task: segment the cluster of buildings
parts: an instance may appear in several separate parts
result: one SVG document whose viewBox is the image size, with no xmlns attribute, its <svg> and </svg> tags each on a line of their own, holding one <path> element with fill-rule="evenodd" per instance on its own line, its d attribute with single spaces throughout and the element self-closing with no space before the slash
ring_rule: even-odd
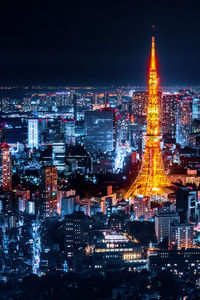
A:
<svg viewBox="0 0 200 300">
<path fill-rule="evenodd" d="M 200 264 L 199 239 L 200 209 L 200 176 L 199 141 L 200 89 L 185 89 L 176 91 L 172 89 L 162 93 L 158 89 L 157 70 L 155 60 L 155 41 L 153 36 L 149 77 L 149 93 L 138 87 L 104 88 L 46 88 L 39 87 L 23 88 L 18 91 L 10 89 L 6 98 L 0 94 L 1 104 L 0 145 L 0 279 L 6 281 L 10 279 L 19 280 L 31 273 L 41 275 L 55 270 L 65 272 L 102 272 L 125 269 L 130 271 L 146 268 L 153 272 L 168 269 L 180 275 L 186 272 L 195 274 L 199 272 Z M 155 236 L 157 240 L 150 245 L 143 244 L 127 229 L 135 222 L 148 222 L 155 225 Z"/>
<path fill-rule="evenodd" d="M 1 100 L 1 126 L 0 130 L 1 144 L 1 178 L 0 210 L 1 214 L 1 235 L 2 245 L 1 249 L 2 265 L 0 272 L 2 280 L 23 277 L 33 272 L 39 275 L 46 273 L 52 269 L 67 271 L 73 270 L 78 271 L 88 270 L 105 271 L 110 265 L 114 268 L 136 268 L 147 267 L 153 270 L 153 259 L 160 259 L 159 249 L 151 247 L 146 255 L 142 246 L 133 237 L 127 235 L 127 223 L 137 221 L 155 222 L 155 232 L 158 245 L 167 239 L 167 248 L 165 252 L 177 255 L 177 251 L 190 251 L 198 246 L 199 202 L 199 174 L 200 162 L 198 158 L 198 130 L 194 131 L 194 127 L 198 122 L 198 90 L 188 90 L 159 94 L 159 100 L 163 111 L 168 112 L 161 115 L 161 131 L 164 142 L 162 148 L 164 161 L 170 181 L 173 185 L 164 189 L 165 206 L 153 207 L 148 196 L 137 194 L 133 201 L 125 197 L 125 192 L 140 168 L 142 155 L 145 144 L 143 137 L 146 131 L 146 123 L 148 93 L 126 88 L 104 92 L 99 88 L 93 91 L 89 89 L 81 89 L 77 92 L 68 89 L 64 92 L 31 92 L 23 91 L 23 100 L 17 100 L 12 97 Z M 188 108 L 187 98 L 192 104 Z M 107 182 L 101 178 L 109 178 Z M 181 140 L 181 133 L 185 140 Z"/>
</svg>

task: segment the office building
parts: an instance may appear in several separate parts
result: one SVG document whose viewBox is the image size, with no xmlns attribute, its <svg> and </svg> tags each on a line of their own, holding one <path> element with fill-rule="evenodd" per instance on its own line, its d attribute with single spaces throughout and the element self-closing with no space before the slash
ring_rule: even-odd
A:
<svg viewBox="0 0 200 300">
<path fill-rule="evenodd" d="M 55 216 L 57 213 L 57 168 L 53 166 L 51 166 L 45 168 L 45 193 L 46 211 L 46 216 L 49 217 Z"/>
<path fill-rule="evenodd" d="M 109 152 L 114 150 L 115 146 L 115 114 L 113 109 L 107 109 L 109 108 L 95 111 L 86 111 L 85 114 L 85 146 L 87 151 L 91 153 L 104 152 Z"/>
<path fill-rule="evenodd" d="M 65 251 L 68 258 L 68 259 L 72 259 L 74 255 L 74 251 L 83 244 L 86 240 L 86 233 L 88 229 L 87 223 L 88 217 L 82 212 L 74 212 L 74 213 L 65 217 L 64 225 L 65 235 Z"/>
<path fill-rule="evenodd" d="M 184 96 L 180 96 L 177 101 L 177 113 L 176 132 L 176 143 L 179 144 L 180 144 L 181 148 L 185 148 L 184 147 L 189 145 L 189 136 L 191 132 L 192 124 L 192 98 L 188 95 L 182 95 Z"/>
<path fill-rule="evenodd" d="M 147 113 L 148 95 L 149 94 L 145 91 L 141 91 L 143 92 L 133 92 L 132 99 L 132 110 L 134 114 L 134 115 L 145 116 Z"/>
<path fill-rule="evenodd" d="M 181 222 L 187 222 L 188 220 L 188 199 L 189 191 L 188 187 L 179 187 L 176 193 L 176 210 L 180 217 Z"/>
<path fill-rule="evenodd" d="M 162 242 L 165 237 L 169 237 L 170 233 L 170 228 L 172 223 L 175 222 L 180 222 L 180 218 L 178 214 L 174 212 L 160 212 L 155 215 L 155 229 L 156 235 L 158 242 Z"/>
<path fill-rule="evenodd" d="M 66 198 L 62 198 L 61 203 L 61 219 L 64 219 L 65 216 L 68 215 L 72 214 L 74 212 L 77 198 L 77 196 L 70 196 Z"/>
<path fill-rule="evenodd" d="M 196 96 L 194 96 L 192 100 L 192 119 L 195 120 L 200 119 L 200 98 Z"/>
<path fill-rule="evenodd" d="M 103 268 L 105 264 L 110 264 L 108 263 L 117 264 L 124 262 L 128 263 L 129 262 L 133 262 L 138 260 L 136 259 L 141 259 L 141 247 L 140 245 L 130 241 L 127 237 L 122 234 L 117 233 L 112 231 L 104 231 L 102 237 L 99 237 L 95 243 L 94 253 L 94 257 L 95 265 L 97 265 L 101 267 L 99 268 Z"/>
<path fill-rule="evenodd" d="M 28 122 L 28 147 L 32 149 L 34 148 L 38 149 L 39 147 L 39 124 L 38 119 L 29 119 Z"/>
<path fill-rule="evenodd" d="M 60 171 L 64 171 L 65 169 L 65 143 L 63 142 L 54 142 L 52 148 L 52 155 L 53 165 L 56 166 L 57 170 Z"/>
<path fill-rule="evenodd" d="M 179 249 L 177 250 L 184 248 L 184 249 L 193 248 L 193 225 L 188 223 L 173 223 L 170 228 L 169 243 L 169 247 L 171 250 L 175 249 Z"/>
<path fill-rule="evenodd" d="M 28 214 L 35 214 L 35 202 L 33 201 L 29 201 L 28 200 L 26 209 Z"/>
<path fill-rule="evenodd" d="M 75 197 L 76 195 L 76 191 L 71 189 L 69 190 L 61 189 L 57 191 L 57 212 L 61 217 L 61 211 L 62 199 L 71 197 Z"/>
<path fill-rule="evenodd" d="M 65 123 L 65 140 L 66 144 L 74 145 L 75 143 L 75 124 L 76 124 L 74 120 L 66 120 Z"/>
<path fill-rule="evenodd" d="M 2 190 L 5 191 L 11 191 L 12 189 L 12 173 L 11 162 L 11 158 L 10 147 L 5 142 L 1 145 L 0 149 L 1 159 L 1 182 Z"/>
<path fill-rule="evenodd" d="M 162 106 L 161 129 L 164 136 L 164 138 L 166 137 L 174 139 L 176 138 L 176 124 L 177 120 L 176 116 L 177 108 L 177 95 L 171 94 L 163 94 L 162 97 Z"/>
</svg>

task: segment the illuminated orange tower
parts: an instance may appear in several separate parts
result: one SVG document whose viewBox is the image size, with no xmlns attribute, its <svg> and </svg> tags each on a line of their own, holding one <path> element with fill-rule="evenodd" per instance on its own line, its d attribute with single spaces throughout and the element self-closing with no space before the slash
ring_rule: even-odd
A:
<svg viewBox="0 0 200 300">
<path fill-rule="evenodd" d="M 170 182 L 165 172 L 160 144 L 162 140 L 162 136 L 160 134 L 160 104 L 158 92 L 159 82 L 158 74 L 157 69 L 157 64 L 155 46 L 155 38 L 153 33 L 152 42 L 150 63 L 149 70 L 148 89 L 147 124 L 147 129 L 146 134 L 144 137 L 145 143 L 145 147 L 143 155 L 142 165 L 139 173 L 136 179 L 131 186 L 124 197 L 128 198 L 137 195 L 147 196 L 151 197 L 154 195 L 162 195 L 162 189 L 165 187 L 170 185 Z"/>
</svg>

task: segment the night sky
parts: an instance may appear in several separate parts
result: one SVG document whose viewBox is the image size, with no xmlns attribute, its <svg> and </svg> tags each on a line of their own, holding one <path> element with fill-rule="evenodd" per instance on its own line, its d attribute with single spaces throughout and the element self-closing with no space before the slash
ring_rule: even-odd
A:
<svg viewBox="0 0 200 300">
<path fill-rule="evenodd" d="M 200 8 L 197 1 L 142 1 L 138 1 L 86 0 L 78 1 L 65 1 L 65 5 L 58 1 L 51 2 L 47 1 L 27 1 L 25 5 L 17 1 L 13 5 L 11 1 L 1 6 L 0 17 L 0 84 L 57 84 L 75 85 L 88 84 L 98 85 L 138 84 L 143 85 L 146 81 L 146 68 L 149 55 L 151 38 L 151 26 L 155 23 L 156 31 L 156 44 L 159 60 L 161 83 L 165 85 L 200 85 Z"/>
</svg>

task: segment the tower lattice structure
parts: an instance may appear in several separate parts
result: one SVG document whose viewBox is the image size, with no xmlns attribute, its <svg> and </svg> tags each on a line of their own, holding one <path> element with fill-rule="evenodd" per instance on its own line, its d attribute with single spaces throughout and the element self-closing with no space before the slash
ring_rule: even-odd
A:
<svg viewBox="0 0 200 300">
<path fill-rule="evenodd" d="M 160 103 L 158 91 L 159 85 L 159 80 L 158 76 L 156 55 L 155 46 L 155 38 L 153 34 L 152 39 L 151 55 L 149 68 L 148 91 L 148 95 L 147 118 L 147 126 L 146 135 L 144 136 L 145 144 L 141 168 L 138 175 L 133 183 L 130 187 L 125 196 L 127 199 L 131 196 L 138 195 L 148 196 L 150 197 L 154 195 L 162 195 L 163 188 L 170 185 L 170 182 L 166 174 L 163 161 L 161 148 L 160 144 L 162 140 L 162 136 L 160 134 Z"/>
</svg>

